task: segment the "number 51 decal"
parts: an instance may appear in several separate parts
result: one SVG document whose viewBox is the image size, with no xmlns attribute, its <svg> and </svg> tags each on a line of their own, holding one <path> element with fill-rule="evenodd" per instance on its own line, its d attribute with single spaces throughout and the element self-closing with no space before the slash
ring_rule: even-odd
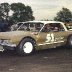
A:
<svg viewBox="0 0 72 72">
<path fill-rule="evenodd" d="M 46 42 L 54 42 L 54 34 L 53 33 L 51 34 L 47 34 L 46 39 L 45 43 Z"/>
</svg>

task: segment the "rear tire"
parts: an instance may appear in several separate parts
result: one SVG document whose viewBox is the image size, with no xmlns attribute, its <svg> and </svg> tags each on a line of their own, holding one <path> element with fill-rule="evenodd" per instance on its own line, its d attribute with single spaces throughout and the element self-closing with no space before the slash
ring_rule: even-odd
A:
<svg viewBox="0 0 72 72">
<path fill-rule="evenodd" d="M 67 47 L 72 48 L 72 35 L 70 36 L 69 37 L 67 41 Z"/>
<path fill-rule="evenodd" d="M 35 45 L 36 45 L 35 41 L 29 38 L 24 38 L 26 39 L 23 39 L 17 48 L 17 53 L 20 55 L 29 55 L 34 53 L 35 49 Z"/>
</svg>

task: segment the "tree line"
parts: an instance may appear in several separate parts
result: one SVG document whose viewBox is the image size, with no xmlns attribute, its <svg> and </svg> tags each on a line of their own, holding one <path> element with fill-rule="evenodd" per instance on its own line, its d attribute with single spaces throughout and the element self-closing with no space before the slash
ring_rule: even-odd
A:
<svg viewBox="0 0 72 72">
<path fill-rule="evenodd" d="M 72 22 L 72 12 L 68 9 L 63 7 L 61 11 L 60 9 L 59 13 L 58 11 L 55 18 L 54 16 L 54 20 L 56 21 L 60 21 L 63 22 L 68 23 Z"/>
<path fill-rule="evenodd" d="M 72 23 L 72 12 L 67 8 L 63 7 L 60 11 L 59 10 L 53 20 L 56 21 L 60 21 L 66 23 Z M 46 20 L 44 21 L 49 21 L 49 19 L 43 19 L 43 21 Z"/>
</svg>

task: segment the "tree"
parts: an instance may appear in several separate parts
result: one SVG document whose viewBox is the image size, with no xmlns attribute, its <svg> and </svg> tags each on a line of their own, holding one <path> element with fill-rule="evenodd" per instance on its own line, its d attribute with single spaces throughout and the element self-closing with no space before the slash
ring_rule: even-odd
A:
<svg viewBox="0 0 72 72">
<path fill-rule="evenodd" d="M 14 12 L 11 18 L 14 22 L 18 22 L 25 21 L 34 20 L 33 12 L 30 6 L 25 6 L 24 4 L 20 3 L 15 3 L 11 4 L 11 10 Z"/>
<path fill-rule="evenodd" d="M 56 17 L 53 19 L 57 21 L 67 22 L 71 22 L 72 20 L 72 13 L 69 9 L 65 8 L 62 8 L 62 10 L 58 12 Z"/>
<path fill-rule="evenodd" d="M 10 5 L 7 3 L 1 3 L 0 6 L 0 31 L 4 31 L 8 30 L 8 29 L 9 25 L 8 27 L 9 23 L 8 25 L 9 17 Z"/>
<path fill-rule="evenodd" d="M 33 12 L 30 6 L 26 6 L 25 11 L 27 19 L 28 20 L 34 20 L 35 19 L 33 15 Z"/>
<path fill-rule="evenodd" d="M 0 6 L 0 19 L 5 20 L 9 20 L 9 16 L 10 6 L 8 3 L 1 3 Z"/>
</svg>

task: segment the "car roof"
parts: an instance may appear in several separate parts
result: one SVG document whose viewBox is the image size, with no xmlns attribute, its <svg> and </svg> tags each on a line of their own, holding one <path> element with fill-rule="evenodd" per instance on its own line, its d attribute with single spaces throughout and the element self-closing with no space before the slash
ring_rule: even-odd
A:
<svg viewBox="0 0 72 72">
<path fill-rule="evenodd" d="M 27 22 L 34 23 L 45 23 L 43 24 L 52 23 L 62 23 L 64 22 L 54 21 L 28 21 L 24 22 L 18 22 L 21 23 L 29 23 Z"/>
<path fill-rule="evenodd" d="M 21 23 L 29 23 L 27 22 L 32 23 L 43 23 L 44 25 L 50 23 L 59 23 L 63 24 L 63 22 L 57 21 L 27 21 L 25 22 L 18 22 Z"/>
</svg>

